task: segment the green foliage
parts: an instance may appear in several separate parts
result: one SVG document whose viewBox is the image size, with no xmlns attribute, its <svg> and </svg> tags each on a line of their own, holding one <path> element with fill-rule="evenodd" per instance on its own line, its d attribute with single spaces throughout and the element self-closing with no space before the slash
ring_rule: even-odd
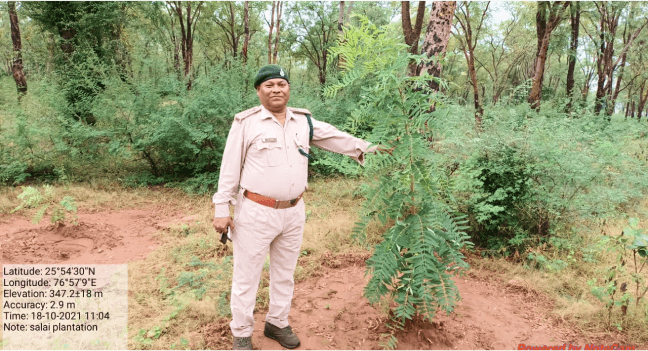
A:
<svg viewBox="0 0 648 351">
<path fill-rule="evenodd" d="M 309 165 L 309 170 L 318 174 L 326 176 L 336 174 L 352 177 L 356 177 L 361 175 L 363 171 L 360 165 L 356 162 L 348 157 L 338 154 L 326 152 L 316 148 L 312 148 L 312 153 L 314 160 Z"/>
<path fill-rule="evenodd" d="M 476 244 L 485 245 L 492 250 L 498 250 L 511 246 L 522 249 L 526 246 L 528 239 L 528 233 L 535 229 L 540 231 L 540 235 L 546 235 L 548 220 L 542 216 L 541 211 L 532 211 L 532 217 L 523 211 L 517 210 L 529 205 L 530 199 L 529 189 L 534 173 L 532 161 L 524 158 L 516 148 L 506 145 L 499 150 L 485 151 L 476 154 L 463 165 L 467 175 L 471 176 L 477 187 L 469 205 L 467 211 L 473 215 L 473 229 L 471 234 Z"/>
<path fill-rule="evenodd" d="M 392 36 L 384 29 L 379 29 L 369 21 L 366 17 L 358 16 L 361 25 L 345 30 L 343 44 L 330 49 L 331 54 L 344 58 L 342 66 L 345 70 L 340 81 L 330 84 L 324 88 L 325 96 L 333 96 L 343 88 L 347 89 L 351 85 L 358 84 L 363 86 L 365 94 L 369 91 L 367 85 L 363 83 L 366 77 L 371 76 L 378 82 L 385 84 L 389 79 L 396 84 L 404 72 L 398 72 L 403 60 L 410 59 L 403 54 L 408 46 L 397 38 Z M 378 79 L 374 75 L 381 70 L 392 70 Z M 373 33 L 367 35 L 368 30 Z"/>
<path fill-rule="evenodd" d="M 59 49 L 55 57 L 56 77 L 67 103 L 61 106 L 61 113 L 68 118 L 89 125 L 94 125 L 97 121 L 92 111 L 96 98 L 106 87 L 106 80 L 110 73 L 125 79 L 124 48 L 120 40 L 120 36 L 126 15 L 127 3 L 109 2 L 80 2 L 36 2 L 23 4 L 26 8 L 28 15 L 45 30 L 49 31 L 56 38 Z"/>
<path fill-rule="evenodd" d="M 379 346 L 381 346 L 383 350 L 393 350 L 396 348 L 397 344 L 397 338 L 392 334 L 381 334 L 381 341 L 379 342 Z"/>
<path fill-rule="evenodd" d="M 191 289 L 195 296 L 197 300 L 201 300 L 204 296 L 207 290 L 205 278 L 209 272 L 209 269 L 204 268 L 194 272 L 182 272 L 178 278 L 178 285 L 172 289 L 177 289 L 186 286 Z"/>
<path fill-rule="evenodd" d="M 368 163 L 367 173 L 377 181 L 364 187 L 363 192 L 367 200 L 363 204 L 363 217 L 354 230 L 355 237 L 363 241 L 368 224 L 375 219 L 384 224 L 393 223 L 384 235 L 384 240 L 376 246 L 374 254 L 367 262 L 367 271 L 372 277 L 365 288 L 365 295 L 374 303 L 386 295 L 394 299 L 393 316 L 400 325 L 419 314 L 425 319 L 432 319 L 439 308 L 451 312 L 459 297 L 456 287 L 450 278 L 459 268 L 468 268 L 459 250 L 469 243 L 461 217 L 454 215 L 445 202 L 445 190 L 441 190 L 448 182 L 438 165 L 435 153 L 430 151 L 428 137 L 431 136 L 435 115 L 429 112 L 429 92 L 424 89 L 426 77 L 410 77 L 406 75 L 406 68 L 411 57 L 400 53 L 403 46 L 385 37 L 385 32 L 377 28 L 364 19 L 360 27 L 353 27 L 345 31 L 346 42 L 332 52 L 344 58 L 347 69 L 340 81 L 325 88 L 327 95 L 333 95 L 346 87 L 357 84 L 362 86 L 361 104 L 352 115 L 351 124 L 362 122 L 373 126 L 367 140 L 374 142 L 387 142 L 394 146 L 393 156 L 374 156 Z M 383 54 L 374 56 L 376 48 Z"/>
<path fill-rule="evenodd" d="M 297 57 L 301 57 L 307 60 L 308 68 L 313 72 L 317 71 L 317 78 L 320 83 L 325 83 L 327 66 L 328 51 L 335 43 L 337 24 L 336 18 L 337 10 L 336 6 L 330 2 L 319 1 L 317 2 L 294 2 L 288 11 L 296 14 L 294 22 L 288 22 L 287 26 L 292 35 L 291 41 L 294 41 L 294 45 L 297 49 L 295 53 Z"/>
<path fill-rule="evenodd" d="M 63 89 L 55 82 L 40 82 L 29 87 L 38 96 L 27 95 L 20 105 L 7 105 L 2 114 L 9 126 L 0 133 L 0 182 L 15 184 L 34 178 L 51 181 L 61 179 L 62 174 L 68 181 L 84 181 L 106 176 L 122 180 L 126 185 L 137 186 L 156 184 L 179 187 L 190 193 L 206 193 L 215 191 L 225 141 L 234 115 L 242 110 L 259 104 L 256 95 L 250 85 L 256 69 L 250 66 L 230 65 L 215 68 L 212 76 L 195 80 L 192 91 L 187 91 L 181 82 L 174 79 L 158 80 L 153 77 L 135 84 L 122 82 L 118 77 L 111 78 L 105 89 L 93 98 L 91 113 L 97 122 L 93 125 L 68 118 Z"/>
<path fill-rule="evenodd" d="M 12 213 L 20 210 L 24 208 L 38 208 L 31 221 L 37 225 L 50 209 L 50 223 L 57 225 L 64 225 L 69 219 L 71 223 L 76 224 L 76 219 L 77 207 L 74 198 L 70 196 L 65 196 L 59 201 L 56 200 L 56 195 L 53 188 L 49 185 L 45 185 L 43 193 L 31 186 L 26 187 L 22 186 L 23 192 L 17 196 L 21 200 L 21 204 L 14 209 Z"/>
<path fill-rule="evenodd" d="M 623 235 L 627 236 L 630 240 L 625 241 L 626 245 L 626 249 L 631 250 L 634 256 L 638 255 L 642 258 L 648 259 L 648 234 L 644 234 L 642 230 L 638 228 L 639 222 L 637 218 L 630 218 L 629 222 L 630 228 L 624 229 Z"/>
<path fill-rule="evenodd" d="M 531 252 L 526 256 L 527 264 L 525 264 L 525 267 L 530 268 L 542 269 L 551 272 L 555 272 L 560 271 L 567 267 L 567 262 L 559 259 L 549 259 L 545 256 L 538 253 Z"/>
<path fill-rule="evenodd" d="M 641 198 L 648 187 L 647 162 L 643 154 L 646 141 L 642 134 L 647 132 L 648 128 L 631 120 L 614 119 L 609 123 L 602 117 L 585 112 L 581 118 L 572 118 L 561 110 L 544 106 L 540 114 L 523 105 L 486 107 L 482 131 L 466 129 L 475 124 L 466 109 L 450 105 L 439 109 L 448 116 L 438 127 L 443 139 L 438 142 L 438 147 L 445 151 L 446 158 L 443 162 L 454 169 L 455 195 L 460 211 L 468 213 L 471 226 L 470 233 L 476 244 L 488 249 L 487 253 L 509 255 L 517 251 L 521 254 L 530 247 L 548 242 L 552 236 L 570 235 L 570 229 L 578 220 L 587 219 L 595 220 L 615 217 L 623 214 L 626 207 Z"/>
<path fill-rule="evenodd" d="M 24 182 L 30 175 L 27 171 L 28 167 L 27 165 L 16 160 L 14 160 L 9 164 L 0 164 L 0 183 L 11 183 L 16 184 Z"/>
<path fill-rule="evenodd" d="M 241 66 L 227 69 L 223 67 L 214 74 L 221 76 L 195 80 L 192 91 L 187 92 L 182 85 L 176 85 L 174 81 L 158 83 L 150 81 L 132 88 L 116 80 L 111 87 L 102 98 L 102 102 L 96 110 L 98 116 L 112 126 L 110 143 L 106 145 L 111 153 L 128 155 L 133 154 L 148 164 L 150 174 L 140 174 L 128 180 L 132 184 L 146 185 L 165 182 L 170 186 L 177 186 L 194 193 L 205 193 L 214 191 L 218 181 L 218 171 L 221 163 L 222 153 L 232 119 L 235 114 L 256 104 L 255 97 L 244 79 L 238 78 L 245 75 L 250 82 L 254 73 L 252 68 Z"/>
<path fill-rule="evenodd" d="M 225 275 L 231 274 L 231 256 L 226 256 L 218 266 L 212 262 L 204 262 L 194 255 L 190 262 L 186 263 L 187 267 L 198 268 L 181 272 L 177 279 L 177 285 L 169 290 L 169 294 L 173 296 L 187 292 L 190 292 L 196 300 L 202 300 L 209 291 L 213 289 L 213 282 L 222 280 Z"/>
<path fill-rule="evenodd" d="M 621 311 L 620 317 L 621 321 L 614 324 L 620 329 L 627 328 L 626 319 L 631 302 L 635 302 L 634 307 L 636 311 L 648 291 L 648 284 L 644 270 L 648 261 L 648 235 L 644 234 L 642 230 L 638 228 L 639 221 L 634 217 L 629 220 L 630 227 L 624 229 L 618 237 L 606 236 L 601 239 L 599 246 L 604 248 L 611 255 L 616 256 L 615 265 L 602 272 L 602 286 L 596 278 L 589 280 L 592 295 L 605 304 L 608 313 L 607 317 L 608 325 L 613 325 L 613 311 L 614 307 L 619 307 Z M 634 294 L 630 288 L 634 285 Z"/>
<path fill-rule="evenodd" d="M 61 112 L 65 104 L 63 94 L 56 83 L 49 81 L 39 81 L 30 85 L 30 89 L 35 95 L 27 94 L 21 104 L 5 106 L 3 117 L 7 126 L 0 135 L 0 182 L 17 184 L 34 179 L 50 182 L 57 181 L 70 181 L 89 180 L 92 176 L 123 173 L 129 169 L 121 166 L 128 161 L 108 153 L 105 146 L 110 136 L 109 127 L 104 124 L 100 127 L 92 127 L 67 117 Z"/>
</svg>

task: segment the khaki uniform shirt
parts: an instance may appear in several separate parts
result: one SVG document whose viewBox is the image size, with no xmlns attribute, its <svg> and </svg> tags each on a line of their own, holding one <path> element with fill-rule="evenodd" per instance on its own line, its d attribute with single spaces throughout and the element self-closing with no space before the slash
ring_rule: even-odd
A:
<svg viewBox="0 0 648 351">
<path fill-rule="evenodd" d="M 310 153 L 308 122 L 305 116 L 309 111 L 304 109 L 288 108 L 283 127 L 269 111 L 262 106 L 257 106 L 236 115 L 229 133 L 222 160 L 218 189 L 212 198 L 215 205 L 215 217 L 220 218 L 229 216 L 229 205 L 235 206 L 234 196 L 238 193 L 238 187 L 279 200 L 291 200 L 303 193 L 307 187 L 307 174 L 308 159 L 298 151 L 300 146 L 305 152 Z M 350 156 L 360 164 L 364 164 L 364 155 L 370 143 L 340 131 L 329 124 L 312 119 L 313 127 L 313 138 L 310 144 L 326 150 Z"/>
</svg>

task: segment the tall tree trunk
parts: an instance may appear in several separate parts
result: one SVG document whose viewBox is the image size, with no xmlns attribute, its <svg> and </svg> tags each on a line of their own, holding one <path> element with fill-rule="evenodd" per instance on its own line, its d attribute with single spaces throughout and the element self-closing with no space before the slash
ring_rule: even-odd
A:
<svg viewBox="0 0 648 351">
<path fill-rule="evenodd" d="M 566 108 L 567 112 L 571 112 L 574 98 L 573 95 L 573 89 L 575 85 L 574 73 L 575 69 L 580 23 L 580 2 L 575 1 L 570 3 L 571 21 L 571 36 L 570 49 L 568 61 L 568 67 L 566 89 L 568 100 L 568 104 Z"/>
<path fill-rule="evenodd" d="M 242 54 L 243 62 L 246 63 L 248 58 L 248 47 L 250 38 L 249 15 L 249 1 L 245 1 L 244 6 L 244 35 L 245 35 L 243 48 L 242 49 Z"/>
<path fill-rule="evenodd" d="M 16 11 L 16 2 L 11 0 L 8 4 L 11 30 L 11 36 L 13 44 L 14 57 L 12 67 L 12 71 L 18 93 L 18 100 L 20 101 L 22 97 L 27 91 L 27 85 L 26 78 L 23 71 L 21 35 L 20 32 L 18 17 Z"/>
<path fill-rule="evenodd" d="M 273 1 L 272 4 L 272 8 L 271 17 L 269 25 L 268 46 L 268 64 L 272 64 L 272 37 L 274 26 L 275 11 L 278 1 L 277 2 Z"/>
<path fill-rule="evenodd" d="M 548 1 L 537 1 L 536 20 L 536 28 L 537 46 L 536 53 L 533 64 L 529 69 L 529 76 L 532 77 L 535 75 L 535 71 L 537 64 L 538 58 L 539 58 L 543 40 L 546 33 L 547 19 L 547 11 Z"/>
<path fill-rule="evenodd" d="M 238 47 L 240 36 L 237 36 L 235 29 L 235 14 L 234 3 L 235 2 L 231 1 L 227 4 L 229 4 L 230 14 L 230 26 L 229 31 L 231 36 L 232 46 L 233 58 L 236 58 L 238 54 Z"/>
<path fill-rule="evenodd" d="M 418 54 L 418 45 L 423 23 L 425 11 L 425 1 L 419 1 L 418 6 L 416 19 L 414 27 L 412 27 L 409 1 L 401 1 L 401 9 L 402 25 L 405 42 L 410 48 L 409 52 L 413 54 Z M 416 75 L 417 67 L 416 62 L 412 61 L 409 65 L 409 74 L 412 76 Z"/>
<path fill-rule="evenodd" d="M 345 10 L 344 12 L 345 5 L 345 1 L 339 1 L 339 7 L 338 26 L 338 38 L 341 38 L 343 35 L 343 25 Z"/>
<path fill-rule="evenodd" d="M 611 115 L 614 111 L 614 106 L 615 104 L 621 89 L 621 84 L 627 60 L 628 50 L 627 48 L 630 41 L 634 39 L 628 30 L 628 23 L 627 21 L 624 28 L 623 37 L 624 49 L 622 50 L 621 57 L 621 62 L 619 72 L 616 81 L 614 92 L 612 93 L 611 104 L 611 108 L 608 109 L 608 115 Z M 634 18 L 634 6 L 632 6 L 629 15 L 629 19 Z M 630 87 L 629 91 L 632 89 Z"/>
<path fill-rule="evenodd" d="M 543 82 L 543 78 L 548 48 L 549 40 L 549 36 L 546 36 L 546 40 L 542 41 L 538 55 L 535 60 L 536 62 L 534 70 L 534 74 L 533 83 L 529 96 L 528 101 L 532 108 L 539 109 L 540 105 L 540 101 Z"/>
<path fill-rule="evenodd" d="M 353 5 L 353 1 L 350 2 L 348 9 L 345 14 L 345 1 L 340 1 L 339 4 L 340 12 L 339 10 L 338 25 L 338 39 L 340 43 L 344 43 L 344 35 L 343 28 L 346 23 L 348 23 L 349 17 L 350 12 Z M 338 67 L 343 68 L 345 62 L 343 56 L 338 56 Z"/>
<path fill-rule="evenodd" d="M 616 101 L 620 92 L 620 88 L 622 80 L 627 57 L 627 52 L 622 53 L 622 60 L 620 69 L 616 79 L 615 88 L 611 98 L 610 103 L 606 112 L 609 116 L 613 114 Z"/>
<path fill-rule="evenodd" d="M 627 51 L 623 51 L 621 55 L 621 62 L 619 72 L 617 76 L 614 91 L 612 94 L 611 101 L 610 105 L 607 110 L 607 114 L 609 115 L 613 114 L 617 98 L 620 92 L 621 84 L 625 67 L 627 60 Z M 624 27 L 623 33 L 622 35 L 624 46 L 626 45 L 630 38 L 630 34 L 628 30 L 628 23 L 626 20 Z M 634 12 L 632 7 L 629 14 L 628 20 L 633 18 Z"/>
<path fill-rule="evenodd" d="M 629 116 L 634 119 L 634 115 L 632 113 L 634 109 L 634 99 L 632 87 L 631 85 L 628 89 L 627 94 L 627 106 L 626 117 Z"/>
<path fill-rule="evenodd" d="M 637 115 L 638 121 L 640 121 L 642 114 L 645 105 L 648 100 L 648 90 L 646 87 L 646 83 L 645 80 L 640 89 L 638 106 L 637 107 Z"/>
<path fill-rule="evenodd" d="M 620 16 L 623 8 L 615 8 L 606 2 L 594 2 L 600 15 L 600 31 L 599 35 L 600 45 L 599 53 L 597 59 L 597 72 L 598 76 L 595 108 L 595 112 L 600 112 L 605 106 L 606 112 L 609 116 L 614 109 L 612 98 L 612 89 L 613 75 L 621 60 L 625 60 L 627 52 L 636 38 L 640 33 L 648 24 L 648 19 L 645 19 L 642 25 L 633 32 L 627 39 L 624 37 L 624 46 L 619 54 L 617 59 L 613 62 L 614 48 L 614 42 L 616 38 L 616 33 Z"/>
<path fill-rule="evenodd" d="M 451 32 L 453 18 L 456 7 L 456 1 L 433 1 L 430 13 L 430 18 L 426 32 L 425 38 L 421 49 L 421 53 L 425 53 L 429 57 L 436 57 L 436 62 L 423 63 L 417 66 L 416 75 L 421 75 L 424 71 L 433 77 L 440 78 L 442 66 L 440 61 L 445 55 L 447 46 Z M 435 79 L 431 79 L 428 84 L 433 91 L 438 92 L 440 88 L 438 81 Z M 434 109 L 433 104 L 430 108 Z"/>
<path fill-rule="evenodd" d="M 551 33 L 555 29 L 562 19 L 562 14 L 565 8 L 568 6 L 569 2 L 565 1 L 557 1 L 550 5 L 545 2 L 540 1 L 538 4 L 538 12 L 543 11 L 543 14 L 538 13 L 537 17 L 537 25 L 544 27 L 542 40 L 538 39 L 539 45 L 535 62 L 533 84 L 528 99 L 528 101 L 532 108 L 538 110 L 540 106 L 540 102 L 545 66 Z M 547 21 L 544 24 L 542 20 L 543 15 Z M 537 34 L 541 34 L 540 29 Z M 538 23 L 538 18 L 541 21 Z"/>
<path fill-rule="evenodd" d="M 277 59 L 279 43 L 281 25 L 281 21 L 283 6 L 283 2 L 279 1 L 278 2 L 277 10 L 276 25 L 276 33 L 274 45 L 274 50 L 272 60 L 273 58 L 273 64 L 277 64 Z"/>
<path fill-rule="evenodd" d="M 322 54 L 322 58 L 321 65 L 317 68 L 319 68 L 319 81 L 322 86 L 326 84 L 326 73 L 328 57 L 328 50 L 323 49 Z M 324 43 L 328 42 L 330 38 L 330 35 L 328 39 L 327 37 L 327 33 L 324 29 L 323 26 L 323 22 L 322 25 L 322 38 Z M 332 35 L 335 32 L 331 32 Z"/>
<path fill-rule="evenodd" d="M 170 37 L 173 48 L 173 68 L 175 73 L 179 79 L 181 79 L 180 58 L 180 41 L 177 36 L 175 26 L 175 18 L 177 15 L 174 9 L 172 13 L 172 11 L 175 7 L 172 5 L 166 7 L 170 17 L 170 24 L 171 28 Z"/>
<path fill-rule="evenodd" d="M 626 120 L 629 114 L 630 108 L 630 101 L 626 102 L 626 103 L 624 107 L 624 116 Z"/>
<path fill-rule="evenodd" d="M 479 37 L 479 33 L 483 24 L 490 2 L 486 2 L 486 7 L 482 13 L 477 27 L 473 29 L 473 25 L 471 19 L 471 3 L 464 1 L 455 13 L 456 25 L 460 27 L 464 36 L 460 36 L 458 29 L 456 36 L 459 42 L 467 63 L 471 84 L 473 88 L 473 95 L 475 110 L 475 121 L 478 128 L 481 128 L 483 112 L 483 108 L 480 101 L 479 90 L 475 65 L 475 51 Z"/>
<path fill-rule="evenodd" d="M 478 85 L 474 61 L 474 50 L 467 59 L 468 61 L 469 73 L 470 71 L 471 84 L 473 88 L 473 93 L 475 112 L 475 121 L 478 128 L 480 128 L 482 123 L 483 108 L 480 102 L 480 98 L 479 94 Z"/>
<path fill-rule="evenodd" d="M 195 3 L 197 4 L 192 13 L 192 6 L 193 2 L 186 2 L 186 19 L 183 13 L 182 3 L 178 1 L 175 2 L 170 2 L 176 13 L 180 24 L 181 36 L 181 49 L 184 65 L 184 75 L 187 80 L 187 90 L 191 90 L 192 84 L 191 70 L 193 61 L 193 49 L 194 31 L 203 3 L 202 1 Z"/>
<path fill-rule="evenodd" d="M 611 77 L 613 69 L 612 64 L 612 59 L 614 52 L 614 43 L 620 15 L 620 11 L 616 11 L 610 12 L 607 4 L 602 2 L 597 7 L 600 14 L 600 30 L 599 34 L 600 42 L 600 46 L 597 62 L 597 76 L 598 74 L 595 109 L 595 112 L 599 112 L 605 107 L 607 111 L 609 101 L 606 98 L 608 95 L 606 80 Z"/>
<path fill-rule="evenodd" d="M 181 4 L 180 6 L 179 2 L 176 8 L 176 12 L 179 19 L 180 26 L 181 32 L 181 51 L 183 59 L 184 67 L 184 75 L 185 77 L 189 74 L 191 66 L 191 58 L 188 43 L 190 38 L 190 34 L 185 26 L 184 21 Z M 187 15 L 189 17 L 191 13 L 191 4 L 188 4 Z M 190 80 L 187 84 L 188 91 L 192 88 Z"/>
<path fill-rule="evenodd" d="M 173 49 L 173 64 L 174 70 L 178 76 L 179 79 L 180 77 L 181 72 L 180 63 L 180 41 L 177 37 L 175 33 L 174 32 L 171 36 L 172 43 L 174 48 Z"/>
</svg>

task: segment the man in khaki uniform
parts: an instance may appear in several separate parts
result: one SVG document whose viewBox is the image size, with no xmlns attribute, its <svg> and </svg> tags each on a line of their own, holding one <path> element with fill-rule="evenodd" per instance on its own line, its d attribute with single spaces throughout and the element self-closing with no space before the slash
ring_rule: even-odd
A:
<svg viewBox="0 0 648 351">
<path fill-rule="evenodd" d="M 294 285 L 293 275 L 301 247 L 305 218 L 304 202 L 300 200 L 307 186 L 308 155 L 311 144 L 326 150 L 348 155 L 361 164 L 370 144 L 341 131 L 326 123 L 312 119 L 312 142 L 307 118 L 308 110 L 286 107 L 291 93 L 287 72 L 277 65 L 269 65 L 261 68 L 255 80 L 255 85 L 261 105 L 242 112 L 236 115 L 229 133 L 222 160 L 218 190 L 213 197 L 215 208 L 214 228 L 220 233 L 227 233 L 227 226 L 232 228 L 233 254 L 233 276 L 231 298 L 233 349 L 252 349 L 251 337 L 253 333 L 254 321 L 253 314 L 260 277 L 267 253 L 270 252 L 270 303 L 263 335 L 278 341 L 285 348 L 295 348 L 301 343 L 291 329 L 288 320 Z M 229 215 L 229 205 L 235 205 L 234 221 Z"/>
</svg>

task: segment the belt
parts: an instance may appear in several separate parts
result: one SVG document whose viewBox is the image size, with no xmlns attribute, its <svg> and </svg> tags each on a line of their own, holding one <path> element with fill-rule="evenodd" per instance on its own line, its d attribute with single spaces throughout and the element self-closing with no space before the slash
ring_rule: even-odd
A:
<svg viewBox="0 0 648 351">
<path fill-rule="evenodd" d="M 296 205 L 303 195 L 303 193 L 296 198 L 292 200 L 281 201 L 245 190 L 243 195 L 249 199 L 259 204 L 277 209 L 282 209 L 294 207 Z"/>
</svg>

